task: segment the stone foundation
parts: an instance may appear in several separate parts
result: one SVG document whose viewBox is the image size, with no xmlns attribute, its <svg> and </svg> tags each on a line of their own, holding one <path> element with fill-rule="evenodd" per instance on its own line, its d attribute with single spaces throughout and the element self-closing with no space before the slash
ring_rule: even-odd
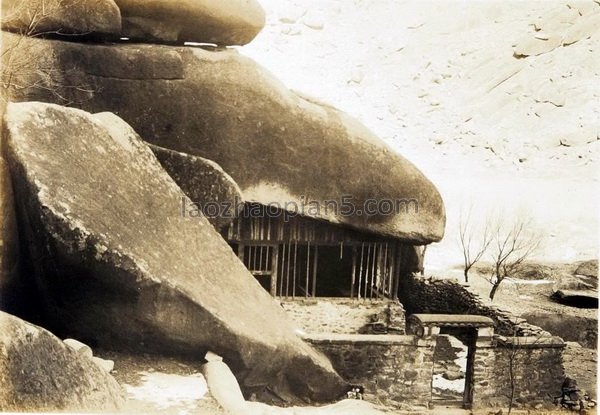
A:
<svg viewBox="0 0 600 415">
<path fill-rule="evenodd" d="M 331 361 L 334 367 L 343 378 L 352 384 L 360 385 L 365 388 L 365 399 L 402 409 L 428 406 L 432 398 L 432 389 L 433 357 L 435 345 L 435 339 L 420 339 L 415 336 L 403 335 L 318 335 L 309 335 L 306 340 L 324 353 Z"/>
<path fill-rule="evenodd" d="M 388 300 L 354 300 L 346 298 L 319 298 L 317 299 L 303 299 L 289 300 L 281 299 L 281 304 L 291 318 L 308 333 L 349 334 L 384 333 L 405 334 L 405 314 L 403 306 L 398 301 Z"/>
</svg>

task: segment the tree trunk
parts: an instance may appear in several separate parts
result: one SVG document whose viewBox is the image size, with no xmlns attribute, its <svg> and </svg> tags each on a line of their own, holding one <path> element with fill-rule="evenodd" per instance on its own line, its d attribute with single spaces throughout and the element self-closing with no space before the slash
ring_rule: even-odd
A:
<svg viewBox="0 0 600 415">
<path fill-rule="evenodd" d="M 489 297 L 491 301 L 492 299 L 492 302 L 494 298 L 497 290 L 501 282 L 501 280 L 500 280 L 495 283 L 494 284 L 490 292 Z"/>
<path fill-rule="evenodd" d="M 464 275 L 465 283 L 468 283 L 468 273 L 470 269 L 469 267 L 465 267 L 464 270 Z"/>
</svg>

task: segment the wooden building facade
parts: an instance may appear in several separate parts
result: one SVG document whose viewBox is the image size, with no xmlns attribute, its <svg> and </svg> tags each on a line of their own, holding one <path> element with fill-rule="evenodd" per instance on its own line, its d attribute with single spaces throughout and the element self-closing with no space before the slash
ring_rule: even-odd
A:
<svg viewBox="0 0 600 415">
<path fill-rule="evenodd" d="M 399 240 L 359 231 L 325 221 L 302 216 L 292 216 L 280 211 L 280 214 L 241 215 L 221 231 L 223 235 L 245 265 L 267 291 L 274 296 L 286 298 L 330 297 L 345 297 L 357 299 L 397 298 L 397 294 L 402 266 L 403 245 Z"/>
</svg>

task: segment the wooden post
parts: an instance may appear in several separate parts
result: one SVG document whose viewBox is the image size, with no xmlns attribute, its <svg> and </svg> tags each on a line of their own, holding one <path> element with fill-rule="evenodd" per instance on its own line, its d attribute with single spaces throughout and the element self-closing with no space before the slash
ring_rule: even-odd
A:
<svg viewBox="0 0 600 415">
<path fill-rule="evenodd" d="M 280 285 L 279 294 L 280 297 L 284 297 L 283 284 L 285 272 L 286 254 L 286 247 L 285 243 L 280 246 L 282 246 L 282 250 L 281 271 L 281 276 L 279 277 L 280 281 Z"/>
<path fill-rule="evenodd" d="M 355 283 L 356 275 L 356 261 L 357 249 L 355 245 L 353 245 L 352 250 L 352 265 L 351 286 L 351 298 L 354 298 Z"/>
<path fill-rule="evenodd" d="M 373 297 L 373 290 L 375 283 L 376 285 L 377 269 L 377 260 L 379 251 L 378 248 L 378 244 L 374 242 L 373 247 L 373 256 L 372 265 L 371 282 L 370 287 L 369 298 L 372 299 Z"/>
<path fill-rule="evenodd" d="M 360 264 L 359 273 L 358 290 L 358 294 L 357 298 L 359 299 L 361 298 L 362 278 L 363 267 L 364 249 L 364 241 L 361 245 L 361 253 Z"/>
<path fill-rule="evenodd" d="M 307 244 L 306 265 L 306 270 L 305 291 L 305 297 L 309 297 L 309 288 L 310 266 L 310 242 L 309 240 Z"/>
<path fill-rule="evenodd" d="M 392 292 L 392 298 L 396 301 L 398 298 L 398 292 L 400 276 L 400 271 L 402 267 L 402 245 L 397 244 L 396 249 L 396 264 Z"/>
<path fill-rule="evenodd" d="M 296 289 L 296 283 L 297 263 L 297 240 L 295 240 L 294 253 L 294 260 L 293 277 L 292 296 L 293 299 L 295 299 Z"/>
<path fill-rule="evenodd" d="M 315 245 L 315 250 L 313 260 L 313 273 L 312 292 L 312 296 L 316 298 L 316 283 L 317 279 L 318 261 L 318 245 Z"/>
<path fill-rule="evenodd" d="M 276 245 L 272 247 L 271 272 L 271 295 L 275 297 L 277 293 L 278 273 L 278 263 L 279 251 L 279 247 L 280 246 Z"/>
<path fill-rule="evenodd" d="M 370 260 L 371 252 L 371 243 L 369 243 L 368 246 L 367 252 L 367 256 L 365 270 L 365 279 L 364 294 L 363 298 L 366 299 L 367 297 L 368 288 L 369 282 Z"/>
<path fill-rule="evenodd" d="M 383 280 L 381 284 L 381 292 L 385 297 L 385 291 L 387 284 L 387 280 L 389 275 L 388 258 L 388 244 L 386 241 L 384 250 L 383 267 Z"/>
<path fill-rule="evenodd" d="M 290 273 L 291 253 L 291 240 L 288 241 L 287 255 L 287 259 L 286 278 L 286 299 L 289 295 L 289 287 Z"/>
<path fill-rule="evenodd" d="M 245 245 L 241 243 L 239 244 L 238 245 L 238 256 L 241 261 L 245 264 L 244 262 L 245 256 Z"/>
</svg>

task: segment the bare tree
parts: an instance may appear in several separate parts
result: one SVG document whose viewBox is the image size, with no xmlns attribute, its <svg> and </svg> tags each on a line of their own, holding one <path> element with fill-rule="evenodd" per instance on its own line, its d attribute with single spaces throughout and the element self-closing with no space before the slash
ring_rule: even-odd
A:
<svg viewBox="0 0 600 415">
<path fill-rule="evenodd" d="M 524 262 L 539 248 L 541 241 L 540 236 L 531 230 L 532 220 L 518 219 L 512 226 L 504 227 L 502 221 L 498 220 L 494 228 L 495 230 L 492 237 L 493 244 L 492 248 L 493 270 L 490 279 L 492 286 L 489 297 L 492 301 L 498 289 L 504 279 L 514 274 L 521 269 Z"/>
<path fill-rule="evenodd" d="M 71 9 L 81 3 L 81 0 L 38 0 L 33 2 L 32 1 L 14 2 L 3 9 L 4 14 L 2 17 L 1 22 L 3 29 L 12 32 L 27 36 L 43 36 L 54 35 L 69 36 L 67 35 L 80 36 L 90 33 L 79 33 L 75 34 L 71 33 L 71 29 L 67 27 L 61 27 L 64 22 L 63 16 Z"/>
<path fill-rule="evenodd" d="M 461 211 L 459 227 L 459 235 L 464 261 L 464 269 L 463 267 L 465 282 L 468 282 L 468 274 L 472 267 L 478 262 L 479 262 L 490 245 L 492 241 L 490 229 L 490 221 L 488 218 L 485 222 L 484 228 L 479 238 L 474 237 L 479 232 L 472 224 L 471 219 L 472 207 L 470 207 L 465 217 Z"/>
<path fill-rule="evenodd" d="M 41 60 L 32 60 L 30 56 L 35 54 L 33 43 L 29 42 L 27 38 L 41 38 L 52 35 L 71 36 L 83 36 L 89 33 L 70 34 L 62 29 L 50 30 L 49 27 L 59 27 L 60 15 L 65 13 L 68 8 L 77 4 L 81 0 L 40 0 L 32 6 L 29 2 L 15 3 L 13 8 L 5 10 L 6 14 L 2 18 L 1 22 L 3 30 L 13 32 L 13 36 L 3 36 L 0 55 L 0 97 L 2 106 L 11 98 L 14 93 L 18 94 L 23 90 L 36 90 L 42 93 L 50 93 L 64 105 L 73 104 L 73 96 L 88 98 L 96 90 L 93 86 L 84 84 L 70 85 L 64 81 L 63 71 L 57 65 L 51 52 Z"/>
</svg>

